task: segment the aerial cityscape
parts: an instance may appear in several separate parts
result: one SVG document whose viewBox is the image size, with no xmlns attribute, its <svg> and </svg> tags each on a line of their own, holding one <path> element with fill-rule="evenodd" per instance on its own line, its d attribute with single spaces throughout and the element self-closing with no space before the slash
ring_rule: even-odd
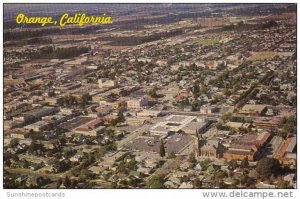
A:
<svg viewBox="0 0 300 199">
<path fill-rule="evenodd" d="M 123 188 L 168 189 L 230 189 L 234 188 L 251 189 L 296 189 L 297 159 L 297 118 L 297 4 L 59 4 L 4 4 L 3 57 L 3 154 L 3 186 L 7 189 L 31 189 L 35 188 L 56 189 L 119 189 Z M 18 13 L 24 13 L 28 16 L 50 15 L 57 20 L 66 13 L 70 16 L 87 16 L 92 15 L 111 16 L 111 22 L 106 24 L 85 24 L 67 23 L 63 26 L 56 25 L 22 24 L 15 23 Z"/>
</svg>

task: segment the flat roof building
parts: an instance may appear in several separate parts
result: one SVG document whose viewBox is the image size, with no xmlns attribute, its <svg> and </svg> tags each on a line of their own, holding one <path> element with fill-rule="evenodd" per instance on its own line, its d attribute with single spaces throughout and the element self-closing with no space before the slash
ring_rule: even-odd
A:
<svg viewBox="0 0 300 199">
<path fill-rule="evenodd" d="M 161 135 L 162 134 L 167 135 L 170 133 L 176 133 L 180 131 L 183 131 L 189 134 L 193 134 L 197 131 L 198 133 L 203 131 L 207 126 L 208 122 L 206 118 L 199 118 L 195 116 L 175 115 L 171 115 L 164 118 L 163 121 L 159 122 L 150 128 L 150 133 L 155 134 Z"/>
<path fill-rule="evenodd" d="M 266 105 L 256 104 L 247 104 L 238 112 L 242 114 L 253 115 L 261 115 L 265 112 L 267 111 L 267 107 Z"/>
</svg>

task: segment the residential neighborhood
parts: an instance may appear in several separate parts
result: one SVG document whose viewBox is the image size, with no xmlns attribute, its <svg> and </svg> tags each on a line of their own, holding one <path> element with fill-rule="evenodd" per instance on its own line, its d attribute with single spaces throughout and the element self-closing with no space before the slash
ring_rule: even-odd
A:
<svg viewBox="0 0 300 199">
<path fill-rule="evenodd" d="M 44 188 L 49 189 L 106 189 L 110 188 L 193 189 L 292 189 L 296 189 L 297 154 L 297 4 L 167 4 L 94 4 L 85 4 L 69 7 L 69 12 L 108 12 L 113 18 L 113 23 L 108 25 L 92 24 L 80 27 L 75 25 L 38 27 L 26 25 L 20 29 L 10 17 L 17 12 L 26 12 L 26 7 L 17 8 L 10 4 L 4 5 L 3 88 L 4 163 L 3 186 L 8 189 Z M 33 14 L 42 8 L 37 5 L 30 10 Z M 54 17 L 62 14 L 59 10 L 53 12 Z"/>
</svg>

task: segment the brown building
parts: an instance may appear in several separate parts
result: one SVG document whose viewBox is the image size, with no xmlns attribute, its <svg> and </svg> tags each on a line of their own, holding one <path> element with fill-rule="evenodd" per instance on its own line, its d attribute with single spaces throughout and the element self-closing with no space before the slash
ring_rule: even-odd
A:
<svg viewBox="0 0 300 199">
<path fill-rule="evenodd" d="M 215 158 L 219 158 L 223 157 L 223 154 L 225 150 L 225 148 L 219 141 L 215 140 L 208 140 L 200 139 L 199 142 L 199 151 L 198 155 L 201 157 Z"/>
<path fill-rule="evenodd" d="M 248 134 L 244 135 L 237 140 L 233 141 L 230 146 L 228 150 L 224 153 L 224 158 L 227 159 L 231 160 L 233 159 L 238 160 L 242 160 L 247 157 L 249 161 L 256 161 L 258 158 L 260 153 L 260 149 L 268 142 L 271 134 L 267 132 L 261 132 L 263 133 L 255 134 Z"/>
</svg>

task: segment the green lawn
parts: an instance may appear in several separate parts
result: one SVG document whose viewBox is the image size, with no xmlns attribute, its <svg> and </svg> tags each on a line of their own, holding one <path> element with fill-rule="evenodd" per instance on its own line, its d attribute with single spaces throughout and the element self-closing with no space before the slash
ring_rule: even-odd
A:
<svg viewBox="0 0 300 199">
<path fill-rule="evenodd" d="M 196 43 L 200 45 L 206 46 L 207 45 L 213 45 L 219 43 L 219 40 L 215 39 L 196 39 Z"/>
</svg>

